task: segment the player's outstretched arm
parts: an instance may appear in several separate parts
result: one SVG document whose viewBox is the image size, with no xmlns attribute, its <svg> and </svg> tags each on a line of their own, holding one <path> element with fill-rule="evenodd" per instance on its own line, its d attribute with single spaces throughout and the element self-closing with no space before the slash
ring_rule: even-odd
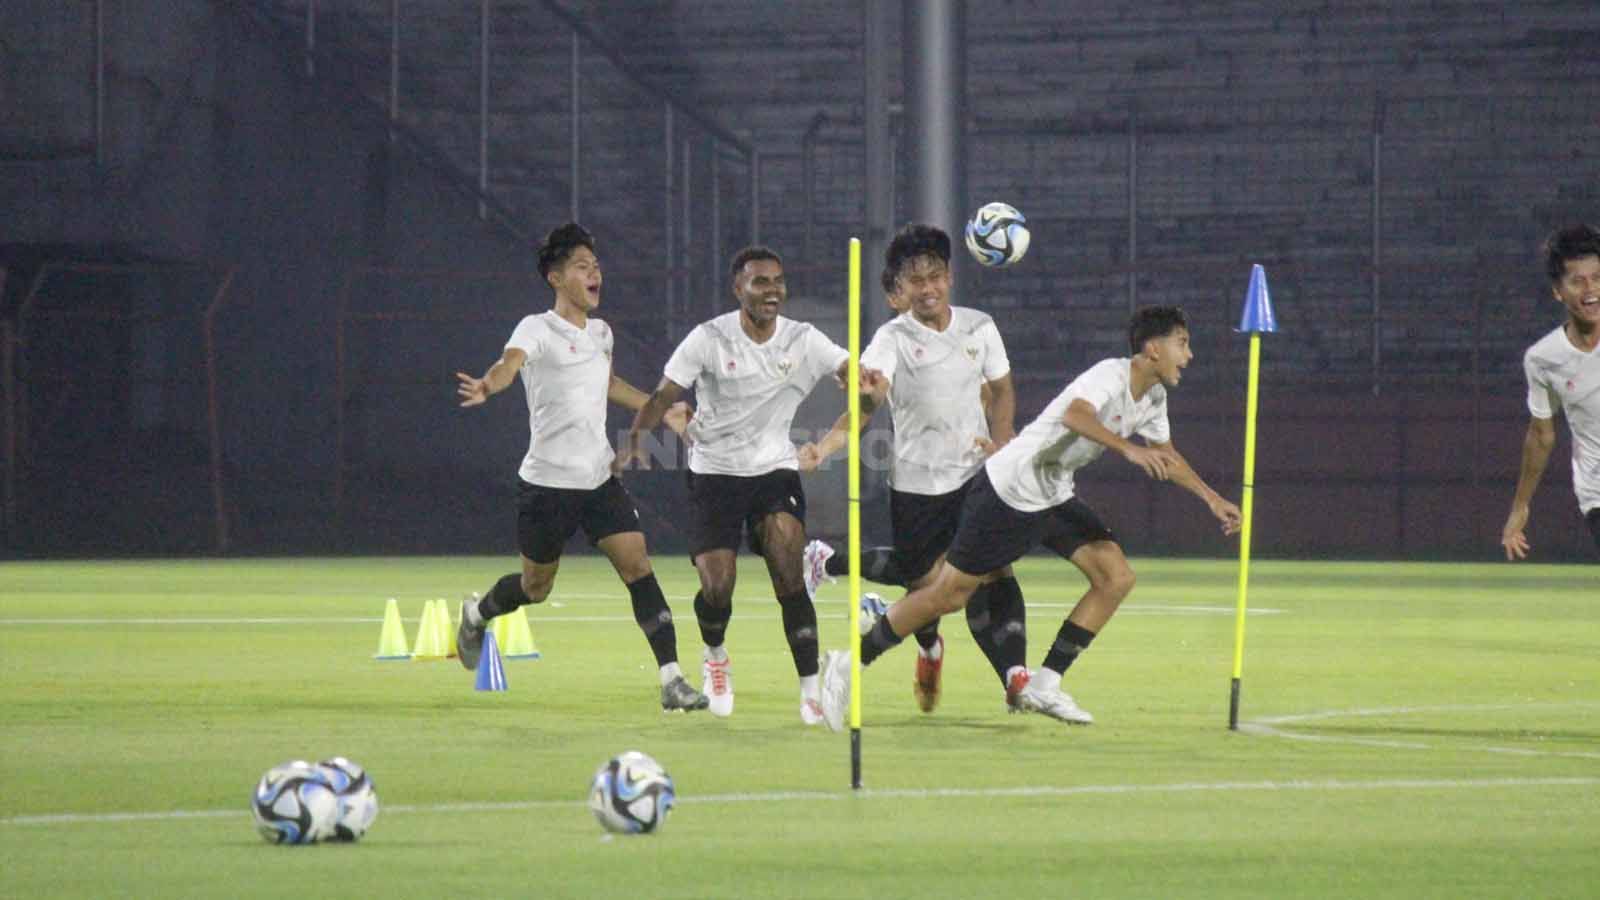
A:
<svg viewBox="0 0 1600 900">
<path fill-rule="evenodd" d="M 1203 480 L 1171 442 L 1152 446 L 1168 455 L 1170 463 L 1170 480 L 1201 498 L 1221 524 L 1223 533 L 1230 536 L 1239 531 L 1242 523 L 1242 514 L 1238 506 L 1217 493 Z"/>
<path fill-rule="evenodd" d="M 667 411 L 681 395 L 685 388 L 664 377 L 659 385 L 639 409 L 632 424 L 616 454 L 613 463 L 613 472 L 619 473 L 626 469 L 638 456 L 641 433 L 652 430 L 661 423 Z"/>
<path fill-rule="evenodd" d="M 482 405 L 491 396 L 503 390 L 511 384 L 527 357 L 524 351 L 513 348 L 507 348 L 500 359 L 480 378 L 475 378 L 463 372 L 457 372 L 458 385 L 457 392 L 461 399 L 460 406 L 467 407 Z"/>
<path fill-rule="evenodd" d="M 1554 419 L 1533 417 L 1530 421 L 1523 444 L 1518 482 L 1510 510 L 1502 531 L 1501 543 L 1507 560 L 1525 559 L 1530 548 L 1524 531 L 1529 517 L 1531 502 L 1555 445 Z"/>
<path fill-rule="evenodd" d="M 1075 433 L 1094 441 L 1116 452 L 1145 471 L 1152 478 L 1165 481 L 1171 477 L 1169 456 L 1162 450 L 1133 443 L 1109 430 L 1099 422 L 1096 408 L 1085 399 L 1073 399 L 1063 417 L 1062 422 Z"/>
</svg>

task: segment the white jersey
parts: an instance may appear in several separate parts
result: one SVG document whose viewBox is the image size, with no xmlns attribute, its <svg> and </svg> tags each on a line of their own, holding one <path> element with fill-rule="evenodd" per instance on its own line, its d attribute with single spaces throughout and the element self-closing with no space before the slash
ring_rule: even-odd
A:
<svg viewBox="0 0 1600 900">
<path fill-rule="evenodd" d="M 522 351 L 527 357 L 520 369 L 529 409 L 530 444 L 518 474 L 527 483 L 548 487 L 589 490 L 608 480 L 614 452 L 605 435 L 606 406 L 612 369 L 613 335 L 607 323 L 591 317 L 583 330 L 572 325 L 552 310 L 523 318 L 505 346 Z"/>
<path fill-rule="evenodd" d="M 1524 356 L 1524 367 L 1529 389 L 1527 403 L 1530 414 L 1536 418 L 1551 419 L 1558 408 L 1566 417 L 1572 437 L 1572 479 L 1580 510 L 1586 515 L 1600 506 L 1600 348 L 1586 353 L 1573 346 L 1562 327 L 1558 327 L 1531 346 Z"/>
<path fill-rule="evenodd" d="M 980 395 L 981 384 L 1007 376 L 1011 368 L 999 333 L 990 315 L 966 308 L 951 307 L 951 320 L 944 331 L 934 331 L 906 312 L 879 328 L 862 356 L 861 366 L 880 370 L 890 382 L 889 403 L 895 435 L 893 466 L 889 482 L 896 491 L 937 496 L 959 489 L 978 470 L 986 457 L 974 442 L 991 437 Z"/>
<path fill-rule="evenodd" d="M 798 469 L 798 461 L 790 430 L 799 405 L 820 379 L 835 372 L 848 358 L 848 353 L 810 325 L 779 316 L 773 334 L 765 343 L 755 343 L 742 329 L 738 310 L 699 324 L 678 346 L 664 367 L 664 376 L 681 387 L 694 387 L 697 405 L 688 430 L 690 471 L 702 474 L 753 476 L 780 469 Z"/>
<path fill-rule="evenodd" d="M 1131 358 L 1113 358 L 1099 362 L 1076 378 L 1014 439 L 987 461 L 986 471 L 999 497 L 1015 509 L 1035 513 L 1064 503 L 1074 495 L 1073 472 L 1099 457 L 1106 447 L 1069 429 L 1062 420 L 1073 400 L 1082 399 L 1094 407 L 1099 424 L 1125 439 L 1136 433 L 1152 444 L 1171 441 L 1164 384 L 1155 384 L 1136 402 L 1131 395 Z"/>
</svg>

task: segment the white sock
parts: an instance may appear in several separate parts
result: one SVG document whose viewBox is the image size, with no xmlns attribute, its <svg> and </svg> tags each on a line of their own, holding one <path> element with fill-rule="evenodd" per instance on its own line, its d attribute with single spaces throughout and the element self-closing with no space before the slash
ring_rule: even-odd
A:
<svg viewBox="0 0 1600 900">
<path fill-rule="evenodd" d="M 812 699 L 818 699 L 820 696 L 820 686 L 819 675 L 800 676 L 800 692 L 801 700 Z"/>
<path fill-rule="evenodd" d="M 939 661 L 942 657 L 943 643 L 937 640 L 931 649 L 923 649 L 919 643 L 917 646 L 918 654 L 932 661 Z"/>
<path fill-rule="evenodd" d="M 728 661 L 728 656 L 725 646 L 712 647 L 707 645 L 704 650 L 704 659 L 709 661 L 724 662 Z"/>
<path fill-rule="evenodd" d="M 678 662 L 671 662 L 660 667 L 660 683 L 664 686 L 676 678 L 682 677 L 682 673 Z"/>
<path fill-rule="evenodd" d="M 1056 672 L 1047 668 L 1042 667 L 1032 674 L 1032 683 L 1042 690 L 1050 691 L 1059 690 L 1063 673 Z"/>
<path fill-rule="evenodd" d="M 474 628 L 478 628 L 484 625 L 484 620 L 479 610 L 480 599 L 474 599 L 464 604 L 465 615 L 470 626 Z"/>
</svg>

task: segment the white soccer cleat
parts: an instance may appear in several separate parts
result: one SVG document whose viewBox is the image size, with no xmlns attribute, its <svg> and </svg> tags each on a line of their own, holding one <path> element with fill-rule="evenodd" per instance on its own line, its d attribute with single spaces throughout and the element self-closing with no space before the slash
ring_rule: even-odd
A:
<svg viewBox="0 0 1600 900">
<path fill-rule="evenodd" d="M 879 619 L 887 613 L 889 606 L 880 594 L 873 592 L 864 592 L 860 599 L 859 631 L 862 636 L 866 636 L 873 628 Z"/>
<path fill-rule="evenodd" d="M 807 726 L 813 726 L 825 724 L 825 714 L 819 699 L 809 697 L 802 700 L 800 707 L 800 717 L 803 724 Z"/>
<path fill-rule="evenodd" d="M 1082 725 L 1092 724 L 1094 720 L 1092 715 L 1078 706 L 1071 696 L 1064 691 L 1040 687 L 1035 680 L 1022 689 L 1017 695 L 1017 707 L 1025 711 L 1039 713 L 1069 724 Z"/>
<path fill-rule="evenodd" d="M 821 667 L 821 708 L 825 723 L 830 730 L 837 732 L 844 729 L 845 719 L 850 703 L 851 677 L 851 655 L 846 651 L 828 651 L 824 656 Z"/>
<path fill-rule="evenodd" d="M 732 715 L 734 700 L 733 685 L 729 659 L 725 654 L 721 660 L 714 660 L 706 656 L 702 666 L 702 691 L 709 700 L 709 712 L 719 717 L 726 717 Z"/>
<path fill-rule="evenodd" d="M 811 540 L 805 547 L 803 553 L 803 578 L 808 594 L 814 599 L 816 590 L 825 579 L 831 583 L 835 580 L 826 573 L 826 563 L 835 553 L 832 547 L 819 540 Z"/>
</svg>

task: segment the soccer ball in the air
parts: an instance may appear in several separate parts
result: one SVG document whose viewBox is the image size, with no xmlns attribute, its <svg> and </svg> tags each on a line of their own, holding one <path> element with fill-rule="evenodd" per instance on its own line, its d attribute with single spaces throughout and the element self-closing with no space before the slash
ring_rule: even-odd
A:
<svg viewBox="0 0 1600 900">
<path fill-rule="evenodd" d="M 610 832 L 625 834 L 650 833 L 660 828 L 675 801 L 674 781 L 653 758 L 641 752 L 629 751 L 609 760 L 597 770 L 592 780 L 589 793 L 589 805 L 600 824 Z"/>
<path fill-rule="evenodd" d="M 1028 250 L 1031 238 L 1024 216 L 1011 205 L 1000 202 L 992 202 L 980 207 L 965 226 L 965 243 L 972 255 L 983 265 L 993 267 L 1009 266 L 1021 260 Z"/>
<path fill-rule="evenodd" d="M 275 766 L 263 775 L 253 792 L 251 808 L 258 830 L 265 840 L 278 844 L 310 844 L 333 835 L 340 808 L 339 798 L 322 770 L 308 762 L 298 760 Z"/>
<path fill-rule="evenodd" d="M 317 768 L 337 797 L 338 804 L 331 834 L 327 835 L 326 840 L 349 842 L 358 840 L 365 834 L 378 814 L 379 804 L 372 780 L 360 765 L 344 757 L 334 757 L 318 762 Z"/>
</svg>

